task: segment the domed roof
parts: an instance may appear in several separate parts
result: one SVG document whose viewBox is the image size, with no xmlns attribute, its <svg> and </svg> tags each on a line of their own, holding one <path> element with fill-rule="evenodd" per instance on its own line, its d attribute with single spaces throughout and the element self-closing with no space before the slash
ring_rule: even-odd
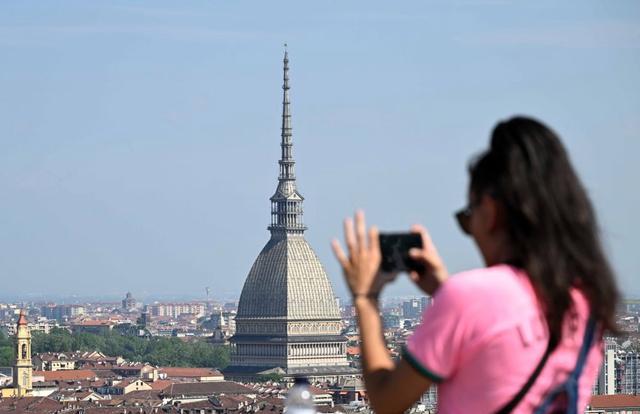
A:
<svg viewBox="0 0 640 414">
<path fill-rule="evenodd" d="M 256 259 L 245 282 L 239 302 L 237 318 L 273 318 L 300 319 L 339 319 L 340 315 L 330 282 L 323 267 L 314 251 L 302 235 L 287 235 L 278 237 L 274 235 L 265 246 Z"/>
<path fill-rule="evenodd" d="M 18 320 L 17 325 L 20 326 L 27 326 L 28 324 L 28 323 L 24 309 L 21 309 L 20 311 Z"/>
</svg>

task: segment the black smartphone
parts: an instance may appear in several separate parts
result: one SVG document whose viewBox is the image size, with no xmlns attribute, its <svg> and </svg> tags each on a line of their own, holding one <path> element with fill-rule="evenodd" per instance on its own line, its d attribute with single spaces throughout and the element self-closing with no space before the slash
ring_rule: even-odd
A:
<svg viewBox="0 0 640 414">
<path fill-rule="evenodd" d="M 406 272 L 411 270 L 415 270 L 419 272 L 423 270 L 423 266 L 419 263 L 409 257 L 409 250 L 412 248 L 422 248 L 422 240 L 420 234 L 414 233 L 381 233 L 379 236 L 379 241 L 382 259 L 380 269 L 385 272 Z"/>
</svg>

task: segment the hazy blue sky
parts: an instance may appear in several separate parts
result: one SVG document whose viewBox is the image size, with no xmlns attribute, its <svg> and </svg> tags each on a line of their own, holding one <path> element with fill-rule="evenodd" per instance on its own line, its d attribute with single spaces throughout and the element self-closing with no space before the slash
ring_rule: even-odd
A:
<svg viewBox="0 0 640 414">
<path fill-rule="evenodd" d="M 289 42 L 294 139 L 299 187 L 306 200 L 307 237 L 325 265 L 338 295 L 345 294 L 344 284 L 329 247 L 330 238 L 341 233 L 341 219 L 361 206 L 383 230 L 404 230 L 416 221 L 427 225 L 452 272 L 481 265 L 473 244 L 458 231 L 450 213 L 465 204 L 467 160 L 486 145 L 494 122 L 514 114 L 529 114 L 544 120 L 561 134 L 598 210 L 607 248 L 626 294 L 639 296 L 640 256 L 639 192 L 640 118 L 640 1 L 449 1 L 349 2 L 111 1 L 1 2 L 0 14 L 0 296 L 79 295 L 122 295 L 129 289 L 138 297 L 153 295 L 204 295 L 204 286 L 211 286 L 213 296 L 238 296 L 247 272 L 268 238 L 269 198 L 275 189 L 280 133 L 282 43 Z M 390 293 L 412 295 L 415 291 L 405 279 L 393 286 Z"/>
</svg>

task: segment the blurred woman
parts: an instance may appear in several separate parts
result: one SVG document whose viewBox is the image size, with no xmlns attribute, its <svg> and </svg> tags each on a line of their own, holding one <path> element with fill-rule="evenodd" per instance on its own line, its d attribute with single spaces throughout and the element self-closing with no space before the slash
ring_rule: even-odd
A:
<svg viewBox="0 0 640 414">
<path fill-rule="evenodd" d="M 602 359 L 602 335 L 605 330 L 615 331 L 615 310 L 619 295 L 613 274 L 601 245 L 594 210 L 558 136 L 543 124 L 530 118 L 516 117 L 498 124 L 493 131 L 489 148 L 471 163 L 467 207 L 454 214 L 462 231 L 472 237 L 487 266 L 450 277 L 426 229 L 416 225 L 411 230 L 422 235 L 423 248 L 410 250 L 410 255 L 425 271 L 410 271 L 410 278 L 427 294 L 433 297 L 433 305 L 425 311 L 422 321 L 409 339 L 399 362 L 393 361 L 385 344 L 378 304 L 379 291 L 389 278 L 379 272 L 381 260 L 377 228 L 366 229 L 364 214 L 358 211 L 354 220 L 345 220 L 346 253 L 335 239 L 332 247 L 343 269 L 358 316 L 362 348 L 363 374 L 371 405 L 377 413 L 397 413 L 411 407 L 432 384 L 438 384 L 438 406 L 441 413 L 534 412 L 544 404 L 543 410 L 583 410 L 588 402 Z"/>
</svg>

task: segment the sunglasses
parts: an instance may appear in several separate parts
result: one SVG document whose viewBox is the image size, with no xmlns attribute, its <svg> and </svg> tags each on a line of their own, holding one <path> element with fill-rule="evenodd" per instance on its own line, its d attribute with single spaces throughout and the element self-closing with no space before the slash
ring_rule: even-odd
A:
<svg viewBox="0 0 640 414">
<path fill-rule="evenodd" d="M 471 205 L 470 205 L 458 211 L 454 214 L 460 228 L 465 234 L 469 235 L 471 234 L 470 227 L 470 221 L 473 209 Z"/>
</svg>

